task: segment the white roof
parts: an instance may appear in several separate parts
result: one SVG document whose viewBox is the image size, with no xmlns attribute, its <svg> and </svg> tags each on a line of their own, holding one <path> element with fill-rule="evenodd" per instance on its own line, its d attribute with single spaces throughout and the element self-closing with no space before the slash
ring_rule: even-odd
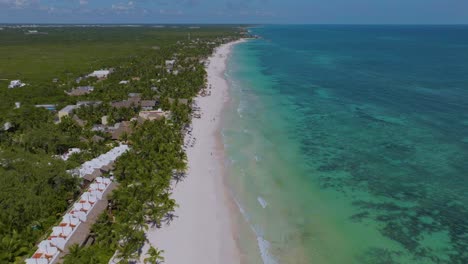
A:
<svg viewBox="0 0 468 264">
<path fill-rule="evenodd" d="M 78 173 L 80 177 L 84 177 L 86 175 L 93 173 L 95 169 L 99 169 L 113 162 L 119 157 L 123 154 L 129 149 L 128 145 L 122 144 L 117 147 L 114 148 L 108 152 L 92 160 L 88 161 L 83 164 L 78 169 Z"/>
<path fill-rule="evenodd" d="M 72 113 L 71 112 L 75 109 L 79 107 L 76 105 L 67 105 L 67 106 L 60 110 L 60 112 Z"/>
<path fill-rule="evenodd" d="M 88 75 L 90 77 L 104 77 L 110 74 L 112 72 L 109 70 L 97 70 Z"/>
<path fill-rule="evenodd" d="M 8 88 L 22 87 L 26 85 L 26 84 L 23 83 L 19 80 L 12 80 L 9 85 Z"/>
</svg>

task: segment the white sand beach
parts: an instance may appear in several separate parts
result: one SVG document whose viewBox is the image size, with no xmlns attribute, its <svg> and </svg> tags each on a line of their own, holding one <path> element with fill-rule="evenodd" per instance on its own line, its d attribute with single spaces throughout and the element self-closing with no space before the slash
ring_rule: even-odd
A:
<svg viewBox="0 0 468 264">
<path fill-rule="evenodd" d="M 222 146 L 220 146 L 220 117 L 223 106 L 228 98 L 228 85 L 224 77 L 224 71 L 226 67 L 226 61 L 233 45 L 239 42 L 233 42 L 219 46 L 210 60 L 207 68 L 208 76 L 208 87 L 212 86 L 210 96 L 203 97 L 199 96 L 195 100 L 200 110 L 201 118 L 193 118 L 191 135 L 187 135 L 186 140 L 195 145 L 187 147 L 188 163 L 188 173 L 184 181 L 177 184 L 173 191 L 173 197 L 179 205 L 175 213 L 178 217 L 168 226 L 164 225 L 161 229 L 152 228 L 147 232 L 148 239 L 152 246 L 164 251 L 165 263 L 172 264 L 199 263 L 207 264 L 232 263 L 241 263 L 241 258 L 236 239 L 236 218 L 233 203 L 228 193 L 225 185 L 223 164 L 224 160 Z M 146 257 L 145 253 L 150 246 L 146 245 L 143 249 L 142 260 Z"/>
</svg>

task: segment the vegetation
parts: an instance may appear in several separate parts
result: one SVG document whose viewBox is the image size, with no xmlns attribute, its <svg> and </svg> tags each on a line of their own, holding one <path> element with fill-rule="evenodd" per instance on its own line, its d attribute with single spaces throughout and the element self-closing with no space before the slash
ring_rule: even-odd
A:
<svg viewBox="0 0 468 264">
<path fill-rule="evenodd" d="M 171 221 L 176 203 L 171 197 L 170 189 L 171 181 L 175 176 L 179 177 L 185 169 L 185 154 L 181 148 L 183 137 L 181 130 L 190 120 L 190 105 L 170 101 L 179 98 L 192 99 L 205 84 L 206 73 L 202 61 L 221 43 L 239 37 L 239 29 L 226 27 L 208 27 L 197 29 L 182 27 L 172 29 L 148 27 L 135 28 L 113 27 L 46 27 L 39 30 L 48 34 L 24 35 L 26 28 L 6 28 L 0 35 L 0 127 L 9 128 L 0 131 L 0 240 L 0 263 L 19 262 L 34 251 L 34 244 L 46 234 L 80 192 L 80 181 L 70 175 L 66 171 L 106 151 L 114 145 L 108 134 L 92 130 L 93 125 L 101 123 L 101 116 L 108 115 L 110 124 L 129 120 L 141 110 L 137 107 L 119 109 L 111 107 L 110 102 L 127 99 L 129 93 L 141 93 L 143 99 L 156 99 L 162 109 L 171 111 L 171 118 L 137 125 L 134 121 L 134 133 L 126 138 L 131 145 L 131 149 L 118 160 L 114 174 L 120 185 L 113 195 L 113 208 L 101 216 L 92 229 L 95 242 L 88 247 L 73 246 L 64 263 L 106 263 L 117 250 L 119 258 L 124 262 L 138 258 L 139 250 L 146 241 L 144 232 L 148 227 Z M 73 113 L 86 123 L 81 125 L 71 118 L 64 118 L 57 124 L 56 112 L 33 106 L 36 104 L 56 104 L 58 108 L 84 100 L 102 101 L 101 105 L 82 107 Z M 100 68 L 113 68 L 114 72 L 105 80 L 86 78 L 76 82 L 77 78 Z M 63 92 L 80 85 L 94 85 L 94 91 L 87 95 L 72 97 Z M 144 260 L 148 263 L 159 263 L 163 261 L 162 252 L 152 248 Z M 85 151 L 65 161 L 55 158 L 75 146 Z M 8 80 L 20 79 L 29 85 L 19 88 L 7 89 Z M 173 73 L 166 69 L 165 61 L 174 58 L 177 62 Z M 93 136 L 101 136 L 105 141 L 97 142 L 92 140 Z M 14 107 L 15 102 L 21 102 L 19 109 Z M 118 84 L 123 80 L 128 80 L 129 84 Z"/>
</svg>

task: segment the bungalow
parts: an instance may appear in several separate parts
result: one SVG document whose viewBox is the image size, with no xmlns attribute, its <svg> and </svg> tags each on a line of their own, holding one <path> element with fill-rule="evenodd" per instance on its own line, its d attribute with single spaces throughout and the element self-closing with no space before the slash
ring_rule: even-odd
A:
<svg viewBox="0 0 468 264">
<path fill-rule="evenodd" d="M 141 93 L 130 93 L 129 92 L 128 97 L 132 98 L 133 97 L 141 97 Z"/>
<path fill-rule="evenodd" d="M 80 107 L 85 106 L 93 106 L 102 104 L 102 101 L 79 101 L 75 104 Z"/>
<path fill-rule="evenodd" d="M 12 123 L 10 122 L 6 122 L 5 124 L 4 122 L 3 129 L 4 131 L 8 131 L 12 128 L 14 127 Z"/>
<path fill-rule="evenodd" d="M 109 76 L 108 75 L 112 73 L 112 70 L 102 69 L 103 70 L 98 70 L 93 72 L 86 77 L 95 77 L 99 79 L 105 79 Z"/>
<path fill-rule="evenodd" d="M 11 89 L 20 87 L 24 87 L 26 84 L 21 82 L 20 80 L 12 80 L 9 85 L 8 88 Z"/>
<path fill-rule="evenodd" d="M 76 109 L 79 107 L 76 105 L 67 105 L 67 106 L 60 110 L 59 109 L 58 115 L 60 121 L 63 117 L 68 116 Z"/>
<path fill-rule="evenodd" d="M 111 105 L 112 107 L 117 108 L 128 108 L 133 107 L 131 106 L 135 104 L 134 103 L 130 101 L 127 100 L 123 100 L 123 101 L 112 102 Z"/>
<path fill-rule="evenodd" d="M 76 153 L 80 153 L 81 151 L 81 149 L 77 148 L 70 148 L 72 149 L 68 149 L 68 151 L 60 156 L 61 159 L 65 161 L 69 159 L 71 155 L 75 154 Z"/>
<path fill-rule="evenodd" d="M 84 175 L 83 178 L 84 179 L 90 182 L 94 181 L 96 178 L 102 176 L 102 173 L 100 169 L 94 169 L 92 172 Z"/>
<path fill-rule="evenodd" d="M 88 94 L 95 90 L 93 86 L 81 86 L 71 90 L 70 92 L 65 92 L 70 96 L 80 96 Z"/>
<path fill-rule="evenodd" d="M 108 125 L 109 121 L 109 117 L 106 115 L 107 116 L 102 116 L 101 119 L 101 124 L 104 125 Z"/>
<path fill-rule="evenodd" d="M 95 135 L 91 138 L 92 142 L 97 143 L 103 142 L 105 139 L 103 137 L 96 135 Z"/>
<path fill-rule="evenodd" d="M 92 126 L 91 131 L 96 132 L 105 132 L 106 130 L 106 126 L 104 125 L 93 125 L 93 128 Z"/>
<path fill-rule="evenodd" d="M 167 60 L 165 61 L 166 71 L 169 73 L 171 73 L 173 68 L 174 68 L 175 60 Z"/>
<path fill-rule="evenodd" d="M 116 129 L 112 132 L 111 136 L 113 140 L 118 140 L 122 139 L 123 135 L 130 135 L 133 131 L 132 126 L 130 121 L 124 121 L 120 123 L 117 123 L 116 125 Z"/>
<path fill-rule="evenodd" d="M 87 122 L 81 119 L 76 115 L 73 115 L 72 119 L 73 119 L 78 126 L 83 127 L 85 126 Z"/>
<path fill-rule="evenodd" d="M 156 101 L 154 100 L 142 100 L 140 103 L 141 109 L 146 111 L 151 110 L 153 110 L 156 105 Z"/>
<path fill-rule="evenodd" d="M 127 80 L 123 80 L 118 83 L 120 84 L 127 84 L 130 82 Z"/>
<path fill-rule="evenodd" d="M 139 114 L 139 119 L 152 121 L 161 119 L 168 116 L 168 113 L 163 111 L 160 109 L 156 110 L 150 111 L 141 111 Z"/>
</svg>

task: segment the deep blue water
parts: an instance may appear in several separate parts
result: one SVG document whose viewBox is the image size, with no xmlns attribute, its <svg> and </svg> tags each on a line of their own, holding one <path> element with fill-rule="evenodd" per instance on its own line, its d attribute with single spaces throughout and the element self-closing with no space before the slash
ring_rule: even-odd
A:
<svg viewBox="0 0 468 264">
<path fill-rule="evenodd" d="M 263 37 L 237 46 L 231 59 L 228 74 L 231 80 L 233 104 L 224 133 L 228 154 L 233 161 L 231 178 L 257 235 L 268 241 L 269 252 L 279 263 L 468 263 L 468 26 L 318 26 L 268 26 L 252 28 L 251 32 Z M 269 204 L 266 208 L 260 208 L 257 203 L 259 196 Z"/>
</svg>

